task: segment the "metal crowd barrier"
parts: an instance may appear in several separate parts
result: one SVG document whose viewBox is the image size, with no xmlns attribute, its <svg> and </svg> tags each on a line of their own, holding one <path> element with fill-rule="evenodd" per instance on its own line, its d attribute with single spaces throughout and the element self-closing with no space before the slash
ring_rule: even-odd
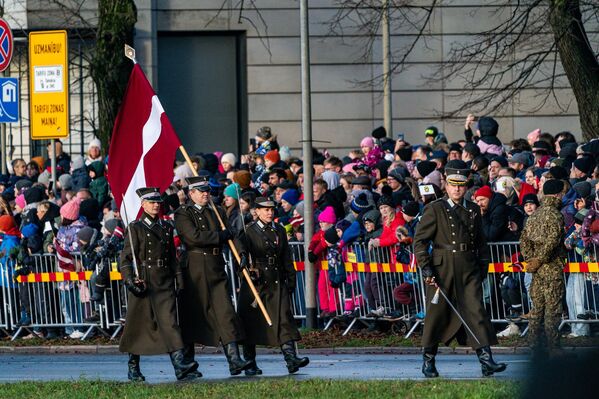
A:
<svg viewBox="0 0 599 399">
<path fill-rule="evenodd" d="M 409 253 L 409 263 L 401 263 L 396 260 L 396 253 L 399 247 L 368 248 L 365 243 L 351 245 L 341 253 L 345 265 L 347 281 L 339 288 L 331 288 L 328 276 L 328 262 L 324 260 L 317 263 L 318 292 L 317 297 L 318 305 L 321 312 L 320 317 L 327 323 L 323 326 L 325 330 L 338 321 L 348 323 L 342 334 L 346 335 L 358 322 L 369 327 L 375 322 L 386 321 L 392 323 L 392 330 L 409 337 L 422 322 L 425 312 L 424 284 L 419 271 L 416 267 L 413 255 Z M 305 318 L 305 274 L 303 252 L 303 243 L 291 242 L 290 246 L 295 267 L 297 271 L 297 280 L 296 291 L 293 297 L 294 314 L 296 318 Z"/>
<path fill-rule="evenodd" d="M 74 273 L 59 271 L 56 256 L 47 254 L 35 256 L 35 265 L 32 275 L 21 277 L 17 283 L 12 274 L 15 264 L 0 265 L 0 331 L 14 339 L 26 332 L 35 333 L 43 329 L 50 333 L 59 328 L 68 331 L 77 330 L 82 332 L 81 340 L 89 337 L 94 330 L 113 339 L 121 332 L 127 309 L 127 290 L 122 282 L 116 259 L 104 259 L 102 266 L 110 269 L 110 283 L 106 288 L 103 301 L 95 305 L 88 299 L 95 289 L 92 271 Z M 425 287 L 413 256 L 408 250 L 408 258 L 404 256 L 404 264 L 396 260 L 397 247 L 368 248 L 364 242 L 348 246 L 342 253 L 348 280 L 337 290 L 329 285 L 327 260 L 317 262 L 317 301 L 325 330 L 337 323 L 344 325 L 343 335 L 359 324 L 370 326 L 378 322 L 390 322 L 392 332 L 409 337 L 423 322 L 425 311 Z M 491 257 L 487 276 L 483 283 L 483 301 L 493 323 L 514 322 L 526 328 L 527 319 L 523 316 L 534 306 L 528 294 L 531 277 L 522 263 L 517 242 L 488 243 Z M 599 269 L 597 249 L 593 247 L 590 251 L 570 251 L 564 271 L 564 279 L 567 307 L 561 324 L 570 324 L 573 334 L 588 335 L 591 323 L 599 323 Z M 292 299 L 292 310 L 295 318 L 301 320 L 306 318 L 304 257 L 303 242 L 291 242 L 290 248 L 297 275 L 297 283 Z M 236 307 L 239 281 L 231 254 L 225 253 L 226 268 L 230 279 L 231 298 Z M 32 322 L 26 326 L 17 326 L 22 309 L 28 309 Z M 75 260 L 80 261 L 82 256 L 74 254 Z M 98 314 L 95 320 L 88 320 L 94 314 Z"/>
</svg>

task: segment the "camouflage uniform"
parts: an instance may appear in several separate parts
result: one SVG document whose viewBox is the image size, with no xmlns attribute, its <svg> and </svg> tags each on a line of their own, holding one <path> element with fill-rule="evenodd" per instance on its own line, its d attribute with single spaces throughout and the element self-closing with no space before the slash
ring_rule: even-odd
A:
<svg viewBox="0 0 599 399">
<path fill-rule="evenodd" d="M 559 346 L 559 327 L 562 311 L 562 300 L 564 292 L 564 285 L 562 273 L 563 265 L 564 219 L 559 210 L 561 199 L 554 197 L 545 197 L 540 207 L 528 219 L 521 236 L 521 251 L 528 264 L 527 268 L 531 269 L 531 263 L 538 266 L 538 270 L 527 270 L 533 273 L 533 277 L 529 293 L 533 306 L 529 320 L 529 338 L 532 345 L 541 345 L 543 326 L 548 349 L 554 349 Z"/>
</svg>

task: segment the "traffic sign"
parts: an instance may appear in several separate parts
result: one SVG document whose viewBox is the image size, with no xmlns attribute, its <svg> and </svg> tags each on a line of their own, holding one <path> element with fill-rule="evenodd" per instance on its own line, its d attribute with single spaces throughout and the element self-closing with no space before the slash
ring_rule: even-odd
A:
<svg viewBox="0 0 599 399">
<path fill-rule="evenodd" d="M 4 19 L 0 18 L 0 73 L 7 69 L 10 64 L 13 52 L 13 37 L 12 32 L 8 24 Z"/>
<path fill-rule="evenodd" d="M 18 78 L 0 78 L 0 123 L 13 123 L 19 121 L 19 83 Z"/>
<path fill-rule="evenodd" d="M 67 137 L 69 133 L 69 107 L 68 62 L 68 44 L 66 31 L 47 31 L 29 32 L 29 76 L 30 98 L 30 134 L 32 139 L 50 139 Z"/>
</svg>

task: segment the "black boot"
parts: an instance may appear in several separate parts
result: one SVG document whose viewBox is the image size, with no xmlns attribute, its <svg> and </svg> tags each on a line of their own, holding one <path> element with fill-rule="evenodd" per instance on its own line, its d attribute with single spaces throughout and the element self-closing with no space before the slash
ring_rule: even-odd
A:
<svg viewBox="0 0 599 399">
<path fill-rule="evenodd" d="M 193 343 L 191 344 L 185 344 L 184 349 L 183 347 L 184 358 L 184 362 L 187 363 L 193 363 L 195 360 L 195 347 Z"/>
<path fill-rule="evenodd" d="M 141 382 L 145 381 L 145 378 L 141 372 L 139 364 L 140 360 L 140 356 L 133 354 L 129 354 L 128 369 L 128 379 L 133 382 Z"/>
<path fill-rule="evenodd" d="M 238 375 L 243 371 L 246 370 L 251 366 L 251 361 L 243 360 L 240 356 L 239 346 L 238 346 L 237 342 L 232 342 L 223 346 L 224 352 L 226 357 L 229 364 L 229 368 L 231 376 Z"/>
<path fill-rule="evenodd" d="M 423 355 L 423 361 L 422 372 L 426 378 L 435 378 L 439 376 L 438 372 L 435 365 L 435 357 L 437 353 L 438 345 L 434 345 L 436 346 L 424 348 Z"/>
<path fill-rule="evenodd" d="M 197 371 L 198 363 L 194 361 L 186 362 L 183 348 L 176 351 L 169 353 L 175 372 L 176 378 L 179 380 L 191 381 L 202 377 L 201 373 Z"/>
<path fill-rule="evenodd" d="M 484 346 L 484 347 L 477 349 L 476 352 L 479 360 L 482 366 L 482 370 L 483 376 L 490 376 L 495 373 L 504 371 L 508 365 L 504 363 L 497 363 L 493 360 L 491 350 L 489 346 Z"/>
<path fill-rule="evenodd" d="M 293 373 L 298 372 L 299 368 L 307 366 L 309 364 L 309 360 L 307 357 L 299 358 L 296 351 L 294 341 L 290 341 L 285 343 L 281 347 L 282 353 L 284 354 L 284 358 L 287 364 L 288 372 Z"/>
<path fill-rule="evenodd" d="M 245 370 L 245 376 L 251 376 L 262 375 L 263 373 L 261 369 L 257 367 L 256 359 L 256 349 L 255 345 L 243 344 L 243 355 L 246 361 L 248 361 L 252 364 Z"/>
</svg>

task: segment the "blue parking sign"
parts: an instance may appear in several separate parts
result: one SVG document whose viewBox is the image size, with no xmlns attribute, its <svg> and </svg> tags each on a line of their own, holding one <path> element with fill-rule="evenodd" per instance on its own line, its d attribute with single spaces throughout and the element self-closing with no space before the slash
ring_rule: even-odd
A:
<svg viewBox="0 0 599 399">
<path fill-rule="evenodd" d="M 0 78 L 0 123 L 13 123 L 19 121 L 19 82 L 18 78 Z"/>
</svg>

